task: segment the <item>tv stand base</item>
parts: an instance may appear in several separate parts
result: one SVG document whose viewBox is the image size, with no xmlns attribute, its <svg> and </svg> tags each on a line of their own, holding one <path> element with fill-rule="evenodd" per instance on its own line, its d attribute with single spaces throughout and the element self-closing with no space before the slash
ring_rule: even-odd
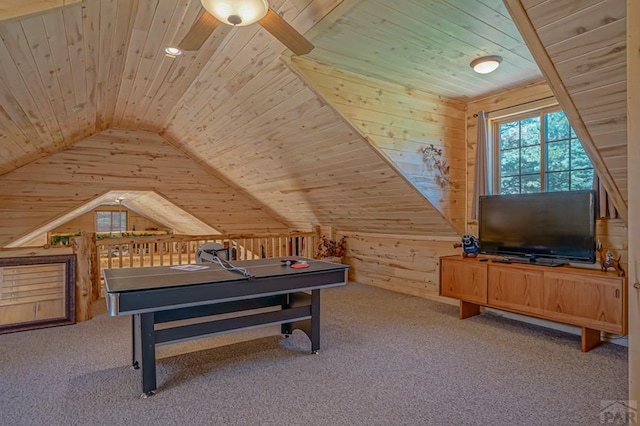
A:
<svg viewBox="0 0 640 426">
<path fill-rule="evenodd" d="M 619 277 L 614 273 L 594 269 L 576 268 L 567 266 L 554 268 L 533 264 L 487 262 L 485 258 L 472 258 L 457 256 L 445 256 L 440 258 L 440 296 L 459 299 L 459 318 L 463 319 L 478 315 L 483 306 L 517 314 L 581 327 L 581 350 L 586 352 L 601 344 L 601 332 L 623 335 L 627 334 L 627 277 Z"/>
<path fill-rule="evenodd" d="M 582 327 L 581 332 L 581 342 L 582 352 L 586 352 L 594 348 L 599 345 L 600 345 L 601 341 L 600 336 L 600 331 L 584 327 Z"/>
<path fill-rule="evenodd" d="M 585 327 L 581 327 L 581 348 L 582 352 L 587 352 L 601 344 L 601 331 Z M 460 301 L 459 315 L 460 319 L 464 319 L 472 317 L 481 313 L 481 305 L 476 304 L 463 301 Z"/>
<path fill-rule="evenodd" d="M 460 300 L 459 317 L 460 319 L 464 319 L 480 314 L 480 305 L 475 304 L 467 302 Z"/>
</svg>

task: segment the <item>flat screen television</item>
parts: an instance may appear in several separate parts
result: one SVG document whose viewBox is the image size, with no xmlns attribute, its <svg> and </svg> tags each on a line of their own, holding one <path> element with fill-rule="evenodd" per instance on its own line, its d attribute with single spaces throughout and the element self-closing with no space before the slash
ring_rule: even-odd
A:
<svg viewBox="0 0 640 426">
<path fill-rule="evenodd" d="M 482 196 L 479 201 L 479 240 L 480 252 L 491 255 L 504 256 L 506 261 L 523 261 L 554 265 L 568 262 L 595 263 L 595 226 L 596 198 L 595 191 L 567 191 L 565 192 L 548 192 L 527 194 Z"/>
</svg>

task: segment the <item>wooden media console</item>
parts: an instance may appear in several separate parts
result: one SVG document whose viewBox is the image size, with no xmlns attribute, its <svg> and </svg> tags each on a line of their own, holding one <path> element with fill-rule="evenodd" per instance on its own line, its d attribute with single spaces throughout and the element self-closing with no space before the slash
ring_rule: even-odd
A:
<svg viewBox="0 0 640 426">
<path fill-rule="evenodd" d="M 457 255 L 440 257 L 440 295 L 460 300 L 460 318 L 464 319 L 479 314 L 481 306 L 489 307 L 542 319 L 578 326 L 582 328 L 582 351 L 586 352 L 600 344 L 600 331 L 622 335 L 627 335 L 627 277 L 619 277 L 613 272 L 564 266 L 558 267 L 549 267 L 529 264 L 493 262 L 476 258 L 464 258 Z"/>
</svg>

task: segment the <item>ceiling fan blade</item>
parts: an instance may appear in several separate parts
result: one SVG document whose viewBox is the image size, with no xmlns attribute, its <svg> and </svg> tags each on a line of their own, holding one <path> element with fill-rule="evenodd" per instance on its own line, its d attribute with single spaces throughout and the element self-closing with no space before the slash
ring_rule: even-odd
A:
<svg viewBox="0 0 640 426">
<path fill-rule="evenodd" d="M 285 20 L 277 13 L 270 8 L 265 16 L 259 22 L 263 27 L 296 55 L 302 55 L 310 52 L 314 47 L 310 42 L 305 39 L 303 35 L 296 30 Z"/>
<path fill-rule="evenodd" d="M 184 51 L 197 51 L 211 35 L 215 29 L 221 22 L 213 16 L 205 11 L 194 24 L 179 44 L 178 47 Z"/>
</svg>

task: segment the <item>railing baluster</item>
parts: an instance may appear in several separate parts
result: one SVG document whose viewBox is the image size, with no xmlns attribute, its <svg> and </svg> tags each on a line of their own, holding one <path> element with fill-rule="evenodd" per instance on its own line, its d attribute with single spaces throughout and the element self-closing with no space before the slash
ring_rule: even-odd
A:
<svg viewBox="0 0 640 426">
<path fill-rule="evenodd" d="M 111 268 L 112 268 L 112 253 L 111 246 L 105 246 L 107 247 L 108 259 L 108 267 Z"/>
<path fill-rule="evenodd" d="M 243 238 L 242 249 L 242 260 L 247 260 L 247 254 L 248 256 L 247 249 L 247 239 L 245 238 Z"/>
</svg>

